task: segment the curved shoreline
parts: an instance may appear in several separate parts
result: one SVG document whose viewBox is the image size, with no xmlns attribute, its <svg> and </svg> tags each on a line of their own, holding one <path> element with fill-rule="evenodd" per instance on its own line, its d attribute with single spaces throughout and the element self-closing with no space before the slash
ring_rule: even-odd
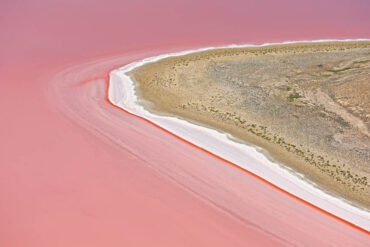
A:
<svg viewBox="0 0 370 247">
<path fill-rule="evenodd" d="M 370 213 L 352 205 L 339 198 L 330 195 L 319 189 L 312 184 L 303 180 L 303 176 L 288 170 L 269 160 L 256 148 L 232 141 L 227 133 L 222 133 L 212 129 L 197 125 L 181 119 L 173 117 L 159 116 L 145 110 L 143 106 L 137 104 L 137 97 L 135 93 L 135 83 L 125 73 L 144 64 L 157 61 L 167 57 L 183 55 L 213 49 L 244 47 L 253 47 L 273 45 L 281 45 L 295 43 L 322 42 L 349 41 L 368 41 L 368 39 L 351 39 L 349 40 L 328 40 L 306 41 L 291 41 L 280 43 L 270 43 L 259 45 L 234 45 L 223 47 L 211 47 L 157 56 L 145 59 L 141 61 L 132 63 L 110 73 L 109 94 L 108 96 L 111 103 L 133 114 L 149 121 L 197 147 L 202 149 L 240 168 L 253 174 L 280 189 L 306 202 L 367 231 L 370 229 Z"/>
</svg>

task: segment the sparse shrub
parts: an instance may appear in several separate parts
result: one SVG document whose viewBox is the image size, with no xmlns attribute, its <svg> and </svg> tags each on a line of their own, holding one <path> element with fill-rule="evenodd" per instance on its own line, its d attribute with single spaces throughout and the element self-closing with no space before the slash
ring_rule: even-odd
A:
<svg viewBox="0 0 370 247">
<path fill-rule="evenodd" d="M 297 93 L 292 93 L 288 96 L 288 99 L 290 102 L 295 101 L 293 100 L 303 97 Z"/>
</svg>

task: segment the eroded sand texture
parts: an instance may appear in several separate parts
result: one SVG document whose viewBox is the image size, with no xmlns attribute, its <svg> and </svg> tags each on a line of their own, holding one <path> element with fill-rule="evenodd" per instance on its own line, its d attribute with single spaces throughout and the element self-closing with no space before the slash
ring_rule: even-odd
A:
<svg viewBox="0 0 370 247">
<path fill-rule="evenodd" d="M 176 115 L 232 133 L 235 137 L 264 147 L 278 160 L 305 174 L 311 180 L 344 196 L 368 206 L 370 205 L 369 175 L 370 135 L 368 129 L 370 122 L 370 42 L 333 42 L 329 43 L 301 44 L 248 48 L 220 49 L 169 58 L 138 68 L 132 72 L 133 77 L 139 84 L 138 90 L 152 110 Z"/>
</svg>

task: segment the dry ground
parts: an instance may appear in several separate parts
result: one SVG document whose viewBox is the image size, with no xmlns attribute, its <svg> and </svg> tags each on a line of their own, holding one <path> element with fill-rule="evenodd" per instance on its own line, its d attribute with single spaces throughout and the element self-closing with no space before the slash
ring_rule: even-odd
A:
<svg viewBox="0 0 370 247">
<path fill-rule="evenodd" d="M 131 74 L 138 85 L 138 92 L 145 101 L 146 106 L 152 110 L 166 114 L 174 114 L 193 121 L 231 133 L 237 138 L 263 147 L 277 160 L 304 174 L 320 186 L 355 202 L 370 207 L 370 136 L 369 132 L 370 118 L 370 42 L 334 42 L 332 43 L 312 43 L 249 48 L 220 49 L 164 59 L 135 69 Z"/>
</svg>

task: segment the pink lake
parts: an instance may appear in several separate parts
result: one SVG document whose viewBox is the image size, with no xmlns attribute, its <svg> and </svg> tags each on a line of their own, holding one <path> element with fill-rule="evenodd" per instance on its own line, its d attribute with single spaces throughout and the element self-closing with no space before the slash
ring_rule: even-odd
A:
<svg viewBox="0 0 370 247">
<path fill-rule="evenodd" d="M 6 0 L 0 2 L 0 114 L 0 246 L 8 247 L 19 246 L 282 246 L 298 245 L 321 246 L 370 246 L 370 234 L 289 196 L 257 178 L 234 167 L 113 106 L 107 100 L 108 73 L 113 69 L 146 57 L 164 53 L 207 46 L 235 44 L 275 42 L 291 40 L 370 38 L 370 2 L 365 0 L 283 1 L 264 0 L 260 1 L 164 1 L 120 1 L 116 0 L 98 1 L 28 1 Z"/>
</svg>

